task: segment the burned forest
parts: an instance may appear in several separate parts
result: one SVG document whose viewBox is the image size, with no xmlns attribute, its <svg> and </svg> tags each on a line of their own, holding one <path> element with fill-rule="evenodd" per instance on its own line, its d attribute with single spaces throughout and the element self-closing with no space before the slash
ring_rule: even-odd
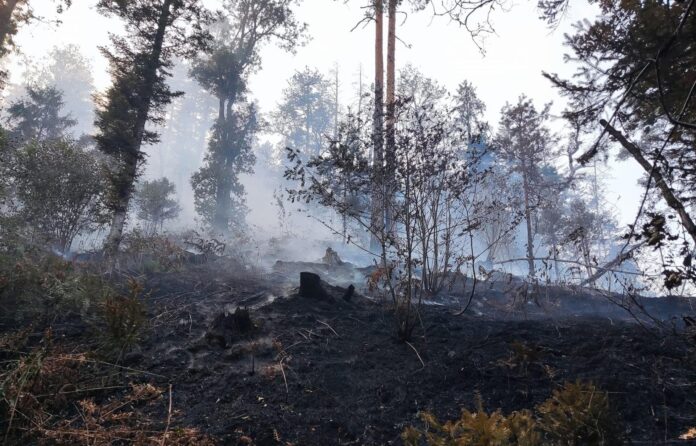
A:
<svg viewBox="0 0 696 446">
<path fill-rule="evenodd" d="M 0 445 L 264 446 L 337 445 L 469 446 L 587 446 L 696 444 L 696 117 L 696 0 L 0 0 Z"/>
</svg>

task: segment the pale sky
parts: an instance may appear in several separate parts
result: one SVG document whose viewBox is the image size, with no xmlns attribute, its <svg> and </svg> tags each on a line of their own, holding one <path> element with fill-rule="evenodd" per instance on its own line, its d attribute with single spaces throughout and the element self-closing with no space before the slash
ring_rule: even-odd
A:
<svg viewBox="0 0 696 446">
<path fill-rule="evenodd" d="M 564 102 L 540 72 L 548 71 L 570 76 L 574 66 L 564 62 L 563 34 L 572 31 L 572 25 L 579 20 L 593 15 L 593 9 L 581 2 L 572 2 L 572 7 L 558 29 L 550 30 L 538 17 L 535 0 L 509 2 L 507 11 L 499 11 L 492 16 L 497 33 L 488 37 L 485 42 L 486 56 L 482 55 L 463 29 L 443 18 L 432 18 L 428 11 L 407 15 L 405 23 L 399 22 L 399 38 L 404 41 L 397 48 L 397 67 L 410 63 L 454 92 L 458 84 L 464 80 L 472 82 L 487 107 L 487 118 L 495 129 L 501 107 L 508 101 L 514 102 L 521 93 L 532 97 L 538 106 L 553 100 L 555 113 L 560 113 Z M 250 90 L 264 112 L 274 109 L 287 80 L 296 71 L 308 66 L 326 73 L 339 63 L 342 101 L 352 101 L 360 65 L 368 84 L 373 68 L 373 24 L 350 31 L 362 16 L 362 1 L 304 0 L 297 10 L 298 17 L 307 23 L 311 41 L 293 56 L 270 46 L 263 51 L 263 68 L 251 79 Z M 22 28 L 16 40 L 22 53 L 31 60 L 40 59 L 53 47 L 72 43 L 79 46 L 84 55 L 92 60 L 97 87 L 103 90 L 109 83 L 106 64 L 97 47 L 108 44 L 108 32 L 119 30 L 117 21 L 102 17 L 94 11 L 95 0 L 75 0 L 73 7 L 61 16 L 62 24 L 58 26 L 43 22 Z M 610 167 L 613 177 L 607 181 L 610 202 L 616 205 L 621 223 L 632 222 L 641 192 L 635 181 L 641 172 L 632 161 L 612 162 Z M 55 17 L 50 1 L 35 0 L 38 11 L 47 17 Z M 21 82 L 19 69 L 14 71 L 12 81 Z M 212 6 L 220 5 L 221 0 L 208 0 Z"/>
</svg>

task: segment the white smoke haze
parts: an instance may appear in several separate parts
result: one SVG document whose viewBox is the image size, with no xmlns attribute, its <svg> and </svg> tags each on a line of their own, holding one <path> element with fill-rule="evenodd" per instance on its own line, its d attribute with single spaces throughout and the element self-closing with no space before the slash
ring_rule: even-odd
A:
<svg viewBox="0 0 696 446">
<path fill-rule="evenodd" d="M 270 44 L 261 51 L 262 67 L 249 78 L 249 100 L 256 104 L 264 122 L 253 146 L 257 160 L 252 173 L 239 176 L 246 193 L 248 236 L 245 245 L 269 266 L 275 260 L 317 261 L 330 246 L 345 260 L 360 265 L 373 264 L 377 257 L 368 253 L 369 234 L 352 226 L 350 244 L 340 234 L 342 219 L 332 211 L 288 202 L 286 188 L 295 186 L 282 179 L 285 167 L 284 136 L 279 134 L 274 115 L 294 74 L 306 69 L 317 71 L 332 83 L 337 76 L 336 94 L 341 119 L 357 106 L 359 85 L 368 94 L 371 88 L 373 35 L 371 26 L 350 30 L 362 17 L 360 9 L 339 1 L 305 0 L 297 9 L 298 18 L 307 22 L 311 39 L 291 55 Z M 515 102 L 521 92 L 532 98 L 537 108 L 552 101 L 550 127 L 558 134 L 568 134 L 560 115 L 566 103 L 540 74 L 542 70 L 569 76 L 575 69 L 573 62 L 564 62 L 563 33 L 570 31 L 575 19 L 592 17 L 596 12 L 593 6 L 572 6 L 559 28 L 550 31 L 539 23 L 537 8 L 532 2 L 514 6 L 514 13 L 497 15 L 494 20 L 498 34 L 485 40 L 485 56 L 459 27 L 423 14 L 413 14 L 400 25 L 403 36 L 419 36 L 398 43 L 399 68 L 414 66 L 423 77 L 434 79 L 452 95 L 463 80 L 471 82 L 486 106 L 484 117 L 494 134 L 503 105 Z M 76 2 L 61 26 L 38 22 L 22 28 L 16 39 L 20 52 L 11 58 L 10 83 L 2 94 L 5 105 L 24 96 L 29 85 L 54 85 L 65 92 L 65 111 L 77 120 L 74 137 L 93 131 L 93 106 L 90 96 L 104 92 L 110 83 L 105 59 L 95 47 L 108 44 L 108 32 L 123 32 L 115 22 L 98 14 L 88 2 Z M 164 222 L 163 231 L 172 234 L 193 230 L 207 232 L 206 224 L 196 212 L 191 177 L 202 166 L 217 111 L 217 100 L 190 77 L 190 62 L 177 61 L 172 69 L 171 88 L 185 93 L 168 107 L 163 125 L 151 128 L 161 134 L 161 142 L 143 148 L 146 155 L 139 183 L 166 178 L 174 184 L 180 211 L 177 217 Z M 598 161 L 594 167 L 599 173 L 603 209 L 612 216 L 619 230 L 632 223 L 643 191 L 637 185 L 642 173 L 628 160 L 611 159 Z M 525 253 L 525 231 L 521 224 L 500 249 L 500 258 L 493 262 L 486 259 L 487 243 L 478 232 L 474 239 L 474 252 L 480 255 L 465 273 L 480 267 L 525 276 Z M 72 248 L 76 251 L 98 249 L 105 236 L 104 230 L 78 236 Z M 607 240 L 594 251 L 596 266 L 613 258 L 621 245 Z M 569 282 L 578 282 L 584 273 L 571 264 L 564 264 L 561 275 Z M 63 70 L 55 54 L 63 54 L 63 60 L 82 61 L 83 65 L 72 78 L 68 69 Z M 629 274 L 621 276 L 625 282 L 639 286 L 634 265 L 623 265 Z M 549 248 L 536 236 L 534 257 L 549 257 Z M 133 208 L 129 216 L 127 230 L 145 227 Z M 612 290 L 622 285 L 605 275 L 596 285 Z M 52 6 L 36 5 L 41 16 L 55 17 Z M 565 159 L 556 160 L 558 171 L 565 171 Z M 655 252 L 645 254 L 648 264 L 657 259 Z"/>
</svg>

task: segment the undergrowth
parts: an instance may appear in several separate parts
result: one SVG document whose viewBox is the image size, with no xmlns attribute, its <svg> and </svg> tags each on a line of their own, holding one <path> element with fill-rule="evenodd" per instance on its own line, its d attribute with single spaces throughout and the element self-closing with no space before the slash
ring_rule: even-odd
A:
<svg viewBox="0 0 696 446">
<path fill-rule="evenodd" d="M 406 427 L 401 436 L 406 446 L 418 446 L 424 444 L 428 446 L 539 446 L 543 445 L 558 446 L 611 446 L 623 443 L 617 428 L 616 418 L 610 408 L 607 394 L 598 390 L 592 383 L 567 383 L 561 388 L 554 391 L 551 397 L 536 407 L 535 413 L 529 410 L 516 411 L 507 416 L 499 409 L 491 413 L 485 412 L 479 396 L 476 411 L 464 410 L 458 420 L 440 422 L 431 412 L 421 412 L 420 416 L 425 426 L 421 430 L 413 426 Z"/>
<path fill-rule="evenodd" d="M 0 336 L 0 355 L 6 358 L 0 373 L 0 443 L 8 445 L 38 444 L 45 445 L 104 445 L 111 444 L 192 446 L 197 445 L 210 446 L 216 443 L 195 429 L 173 425 L 179 412 L 172 410 L 172 388 L 168 391 L 146 382 L 133 382 L 134 373 L 124 374 L 122 369 L 108 362 L 102 361 L 92 353 L 73 352 L 53 342 L 51 331 L 47 329 L 38 347 L 25 349 L 26 331 Z M 153 418 L 152 413 L 162 413 L 163 408 L 165 415 Z"/>
<path fill-rule="evenodd" d="M 129 278 L 126 293 L 115 293 L 106 297 L 100 309 L 100 319 L 104 329 L 101 333 L 105 349 L 112 353 L 116 353 L 118 358 L 131 349 L 138 343 L 147 323 L 147 317 L 144 299 L 150 295 L 145 293 L 142 284 L 133 278 Z"/>
<path fill-rule="evenodd" d="M 179 271 L 187 260 L 186 252 L 173 241 L 169 238 L 161 235 L 147 235 L 135 229 L 124 236 L 122 257 L 138 269 L 146 273 L 161 272 Z"/>
</svg>

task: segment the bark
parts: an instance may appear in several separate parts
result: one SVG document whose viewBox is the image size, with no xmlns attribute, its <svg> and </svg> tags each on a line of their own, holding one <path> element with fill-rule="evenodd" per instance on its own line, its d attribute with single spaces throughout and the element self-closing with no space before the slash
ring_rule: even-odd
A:
<svg viewBox="0 0 696 446">
<path fill-rule="evenodd" d="M 373 234 L 370 246 L 375 249 L 381 247 L 382 241 L 377 239 L 376 234 L 383 234 L 384 225 L 383 198 L 384 193 L 383 186 L 383 164 L 384 160 L 383 147 L 383 103 L 384 75 L 383 34 L 383 0 L 375 0 L 375 66 L 373 126 L 373 166 L 375 174 L 373 179 L 371 225 Z"/>
<path fill-rule="evenodd" d="M 221 160 L 220 169 L 223 173 L 217 180 L 216 189 L 216 194 L 215 198 L 216 202 L 215 213 L 213 219 L 213 226 L 216 231 L 224 235 L 229 230 L 229 217 L 231 205 L 231 187 L 227 178 L 228 166 L 226 160 Z"/>
<path fill-rule="evenodd" d="M 678 215 L 683 226 L 696 244 L 696 225 L 684 205 L 667 183 L 661 171 L 657 165 L 653 166 L 643 155 L 641 150 L 608 122 L 602 119 L 600 123 L 612 137 L 620 143 L 634 158 L 648 174 L 652 177 L 666 202 L 668 206 L 674 210 Z"/>
<path fill-rule="evenodd" d="M 120 190 L 115 207 L 110 230 L 104 248 L 105 253 L 113 255 L 117 253 L 123 236 L 123 231 L 137 173 L 138 161 L 141 155 L 141 147 L 147 121 L 149 117 L 153 92 L 157 79 L 157 70 L 160 65 L 166 29 L 169 19 L 172 0 L 165 0 L 162 6 L 162 11 L 158 21 L 157 30 L 153 44 L 148 66 L 144 78 L 143 88 L 141 94 L 142 100 L 136 116 L 133 146 L 129 148 L 124 165 L 121 170 L 121 181 L 125 181 L 128 185 Z"/>
</svg>

